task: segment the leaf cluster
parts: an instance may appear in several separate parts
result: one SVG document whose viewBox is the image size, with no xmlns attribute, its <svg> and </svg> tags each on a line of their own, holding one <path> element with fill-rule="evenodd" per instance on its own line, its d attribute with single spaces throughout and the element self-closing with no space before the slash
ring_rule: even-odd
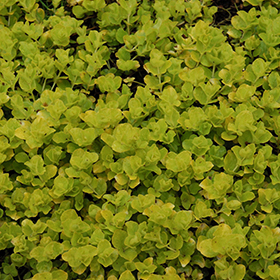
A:
<svg viewBox="0 0 280 280">
<path fill-rule="evenodd" d="M 279 279 L 280 160 L 279 151 L 280 119 L 280 82 L 279 71 L 280 18 L 278 1 L 249 0 L 243 1 L 245 6 L 251 5 L 250 11 L 240 10 L 231 20 L 231 25 L 218 28 L 212 22 L 217 9 L 210 1 L 128 0 L 109 1 L 101 0 L 50 0 L 7 0 L 0 2 L 0 75 L 0 280 L 15 279 L 49 280 L 66 279 L 92 280 L 97 279 L 121 280 L 196 279 Z"/>
</svg>

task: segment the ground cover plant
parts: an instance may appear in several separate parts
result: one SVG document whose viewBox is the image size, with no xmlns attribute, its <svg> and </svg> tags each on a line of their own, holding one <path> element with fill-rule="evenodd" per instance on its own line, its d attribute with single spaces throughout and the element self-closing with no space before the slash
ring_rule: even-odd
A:
<svg viewBox="0 0 280 280">
<path fill-rule="evenodd" d="M 280 109 L 280 29 L 279 0 L 253 0 L 240 1 L 180 0 L 116 0 L 0 0 L 0 279 L 64 280 L 139 279 L 149 280 L 212 279 L 280 279 L 280 227 L 280 158 L 279 153 Z"/>
</svg>

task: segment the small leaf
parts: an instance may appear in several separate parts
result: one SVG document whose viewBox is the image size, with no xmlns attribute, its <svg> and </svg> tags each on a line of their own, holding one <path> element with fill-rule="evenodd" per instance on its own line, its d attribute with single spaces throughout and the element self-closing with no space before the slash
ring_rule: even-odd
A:
<svg viewBox="0 0 280 280">
<path fill-rule="evenodd" d="M 217 254 L 213 249 L 212 244 L 212 240 L 210 239 L 208 239 L 204 236 L 200 236 L 199 235 L 197 244 L 197 248 L 201 253 L 201 254 L 207 257 L 208 258 L 212 258 L 216 256 L 217 256 Z"/>
<path fill-rule="evenodd" d="M 73 153 L 70 160 L 70 164 L 74 167 L 79 170 L 87 169 L 92 166 L 92 164 L 98 160 L 98 154 L 96 153 L 92 153 L 85 151 L 82 149 L 76 149 Z"/>
<path fill-rule="evenodd" d="M 29 167 L 32 174 L 36 176 L 41 175 L 43 175 L 46 170 L 46 168 L 44 166 L 44 162 L 41 156 L 37 155 L 34 155 L 30 160 L 25 163 L 25 165 Z"/>
<path fill-rule="evenodd" d="M 188 151 L 184 151 L 178 154 L 177 154 L 173 152 L 169 152 L 166 157 L 166 168 L 173 171 L 174 172 L 180 172 L 187 169 L 190 164 L 192 160 L 191 153 Z"/>
<path fill-rule="evenodd" d="M 128 270 L 127 270 L 123 272 L 120 276 L 119 280 L 134 280 L 135 278 L 132 273 Z"/>
</svg>

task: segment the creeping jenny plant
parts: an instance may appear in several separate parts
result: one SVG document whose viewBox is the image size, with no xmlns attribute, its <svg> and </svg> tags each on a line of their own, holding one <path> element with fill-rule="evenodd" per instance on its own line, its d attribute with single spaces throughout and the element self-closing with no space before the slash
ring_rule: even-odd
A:
<svg viewBox="0 0 280 280">
<path fill-rule="evenodd" d="M 231 24 L 216 26 L 214 20 L 218 10 L 210 0 L 175 1 L 167 0 L 144 1 L 134 0 L 107 1 L 103 0 L 2 0 L 0 6 L 0 280 L 21 279 L 39 280 L 96 279 L 121 280 L 240 279 L 279 279 L 280 235 L 280 165 L 279 146 L 280 124 L 280 88 L 279 63 L 280 26 L 279 1 L 243 0 L 244 9 L 231 18 Z"/>
</svg>

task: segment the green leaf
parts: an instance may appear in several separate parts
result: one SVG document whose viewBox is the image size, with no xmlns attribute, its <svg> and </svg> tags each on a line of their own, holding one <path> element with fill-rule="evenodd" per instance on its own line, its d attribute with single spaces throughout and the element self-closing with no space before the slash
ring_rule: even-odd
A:
<svg viewBox="0 0 280 280">
<path fill-rule="evenodd" d="M 204 179 L 200 184 L 200 185 L 206 192 L 205 196 L 209 199 L 216 199 L 223 198 L 230 189 L 233 183 L 233 176 L 229 175 L 222 172 L 221 173 L 217 173 L 212 177 L 215 177 L 211 180 L 208 178 Z"/>
<path fill-rule="evenodd" d="M 105 179 L 103 178 L 98 178 L 98 179 L 94 177 L 92 181 L 87 185 L 83 188 L 83 192 L 90 193 L 92 194 L 99 199 L 106 193 L 107 189 L 107 184 Z"/>
<path fill-rule="evenodd" d="M 120 109 L 108 108 L 103 108 L 98 111 L 98 112 L 90 110 L 85 112 L 80 115 L 81 119 L 85 121 L 89 126 L 93 126 L 97 128 L 106 128 L 111 126 L 114 127 L 123 119 L 123 117 Z M 97 131 L 99 135 L 100 130 L 95 130 Z"/>
<path fill-rule="evenodd" d="M 238 164 L 238 160 L 235 154 L 230 150 L 227 153 L 227 154 L 224 159 L 224 168 L 227 173 L 233 175 L 231 174 L 236 174 L 240 166 Z"/>
<path fill-rule="evenodd" d="M 93 1 L 89 0 L 85 0 L 83 1 L 83 5 L 88 11 L 92 11 L 96 12 L 103 9 L 106 5 L 106 4 L 105 0 L 97 0 Z"/>
<path fill-rule="evenodd" d="M 58 146 L 53 145 L 49 145 L 46 149 L 45 148 L 43 154 L 44 152 L 45 159 L 49 160 L 49 163 L 52 163 L 59 164 L 59 162 L 61 159 L 63 155 L 62 148 Z"/>
<path fill-rule="evenodd" d="M 43 233 L 47 226 L 45 223 L 41 222 L 41 220 L 37 221 L 37 223 L 35 224 L 30 220 L 28 219 L 26 219 L 22 221 L 22 229 L 23 233 L 31 239 L 32 239 L 32 236 Z"/>
<path fill-rule="evenodd" d="M 275 185 L 279 182 L 280 182 L 280 177 L 279 172 L 280 166 L 279 162 L 280 164 L 280 157 L 278 154 L 277 160 L 269 163 L 269 168 L 270 166 L 272 175 L 270 175 L 271 181 L 272 179 L 272 184 Z"/>
<path fill-rule="evenodd" d="M 124 44 L 124 39 L 123 41 L 124 36 L 128 35 L 128 34 L 123 28 L 119 28 L 116 33 L 116 38 L 119 43 Z M 117 55 L 118 51 L 116 54 L 117 58 L 118 57 Z M 120 51 L 123 47 L 119 49 Z"/>
<path fill-rule="evenodd" d="M 210 208 L 208 208 L 206 204 L 202 201 L 198 201 L 195 206 L 194 211 L 195 216 L 199 219 L 201 218 L 210 217 L 208 216 L 213 217 L 214 217 L 214 211 Z"/>
<path fill-rule="evenodd" d="M 22 254 L 17 254 L 13 253 L 12 255 L 11 253 L 11 258 L 12 262 L 14 265 L 19 267 L 24 266 L 26 262 L 26 258 L 21 255 Z"/>
<path fill-rule="evenodd" d="M 10 98 L 5 92 L 1 92 L 0 95 L 0 105 L 2 105 L 8 102 Z"/>
<path fill-rule="evenodd" d="M 245 111 L 242 111 L 236 116 L 235 125 L 237 131 L 240 135 L 240 132 L 244 132 L 247 130 L 254 131 L 256 130 L 256 126 L 253 125 L 255 122 L 254 118 L 251 112 L 247 110 L 243 110 Z M 244 119 L 246 119 L 246 123 L 244 123 Z M 230 127 L 229 130 L 231 130 Z"/>
<path fill-rule="evenodd" d="M 60 143 L 65 143 L 69 141 L 70 137 L 70 135 L 69 134 L 62 131 L 58 132 L 56 132 L 53 136 L 53 141 L 59 144 Z"/>
<path fill-rule="evenodd" d="M 11 97 L 11 101 L 12 109 L 13 107 L 12 113 L 15 118 L 22 119 L 26 119 L 30 116 L 32 111 L 33 111 L 30 105 L 30 101 L 24 101 L 22 97 L 18 94 L 16 94 Z M 29 87 L 31 83 L 32 82 L 28 82 Z M 30 89 L 26 89 L 27 93 L 29 90 Z M 29 72 L 27 75 L 31 75 Z"/>
<path fill-rule="evenodd" d="M 62 270 L 56 269 L 58 270 L 53 270 L 52 273 L 52 279 L 57 279 L 66 280 L 68 279 L 68 275 L 67 272 L 66 272 Z"/>
<path fill-rule="evenodd" d="M 70 160 L 70 164 L 75 168 L 79 170 L 87 169 L 92 166 L 93 163 L 97 161 L 99 157 L 97 153 L 91 153 L 79 148 L 80 149 L 76 149 L 73 153 Z"/>
<path fill-rule="evenodd" d="M 217 256 L 217 254 L 213 249 L 212 244 L 212 240 L 210 239 L 208 239 L 204 236 L 199 236 L 198 239 L 197 244 L 197 248 L 201 253 L 203 255 L 207 257 L 208 258 L 212 258 L 216 256 Z"/>
<path fill-rule="evenodd" d="M 155 196 L 152 194 L 146 194 L 145 196 L 141 194 L 139 194 L 136 198 L 132 200 L 131 207 L 136 210 L 140 213 L 144 213 L 142 212 L 147 208 L 149 208 L 153 203 L 154 205 L 155 200 Z"/>
<path fill-rule="evenodd" d="M 125 61 L 120 59 L 118 60 L 117 61 L 117 66 L 120 70 L 125 71 L 135 70 L 139 68 L 140 66 L 139 62 L 137 61 L 129 60 Z"/>
<path fill-rule="evenodd" d="M 247 30 L 258 25 L 258 18 L 256 17 L 257 13 L 257 10 L 254 8 L 252 8 L 248 13 L 244 11 L 238 11 L 238 16 L 234 16 L 232 19 L 232 26 L 239 30 Z"/>
<path fill-rule="evenodd" d="M 54 184 L 52 189 L 50 193 L 54 198 L 58 198 L 70 192 L 73 188 L 74 181 L 73 178 L 68 178 L 61 176 L 57 176 L 54 180 Z"/>
<path fill-rule="evenodd" d="M 128 235 L 127 234 L 125 231 L 118 229 L 116 229 L 113 234 L 112 239 L 112 243 L 115 248 L 117 248 L 119 255 L 123 258 L 131 262 L 137 257 L 138 253 L 137 251 L 133 249 L 126 246 L 124 242 Z"/>
<path fill-rule="evenodd" d="M 98 251 L 97 248 L 91 245 L 85 245 L 87 246 L 77 247 L 79 248 L 74 247 L 70 248 L 70 250 L 62 254 L 62 259 L 69 263 L 69 264 L 72 268 L 76 268 L 80 266 L 80 265 L 84 265 L 85 267 L 89 266 L 94 256 L 96 256 Z"/>
<path fill-rule="evenodd" d="M 32 9 L 36 2 L 36 0 L 29 0 L 31 1 L 25 0 L 20 0 L 19 2 L 22 7 L 23 7 L 26 12 L 31 12 Z"/>
<path fill-rule="evenodd" d="M 31 256 L 39 262 L 50 261 L 48 260 L 56 259 L 58 256 L 64 252 L 64 246 L 61 244 L 55 241 L 52 241 L 51 238 L 46 237 L 42 239 L 40 243 L 40 246 L 33 248 L 31 252 L 30 253 Z"/>
<path fill-rule="evenodd" d="M 8 144 L 8 139 L 4 136 L 0 136 L 0 152 L 4 152 L 4 151 L 8 150 L 8 149 L 10 146 L 9 142 Z"/>
<path fill-rule="evenodd" d="M 58 120 L 62 114 L 63 113 L 67 110 L 67 108 L 62 100 L 58 99 L 59 100 L 56 100 L 54 104 L 50 104 L 47 108 L 47 110 L 51 115 L 54 119 Z"/>
<path fill-rule="evenodd" d="M 52 262 L 50 261 L 42 261 L 44 262 L 40 262 L 36 265 L 36 269 L 37 269 L 39 273 L 42 272 L 50 271 L 52 268 Z"/>
<path fill-rule="evenodd" d="M 242 203 L 237 200 L 232 200 L 228 202 L 227 202 L 226 206 L 231 210 L 236 210 L 240 208 L 241 204 Z"/>
<path fill-rule="evenodd" d="M 244 279 L 245 273 L 246 275 L 246 270 L 245 266 L 241 264 L 237 264 L 234 262 L 229 263 L 226 261 L 226 257 L 224 257 L 215 262 L 215 270 L 219 276 L 225 279 L 228 278 L 236 280 L 240 280 Z"/>
<path fill-rule="evenodd" d="M 203 236 L 199 236 L 197 248 L 204 256 L 211 258 L 217 256 L 218 254 L 230 256 L 234 261 L 239 258 L 241 249 L 247 246 L 245 237 L 243 234 L 233 233 L 233 230 L 226 224 L 221 224 L 217 226 L 213 234 L 213 239 Z"/>
<path fill-rule="evenodd" d="M 120 276 L 119 280 L 134 280 L 135 278 L 132 273 L 128 270 L 127 270 L 123 272 L 122 273 Z"/>
<path fill-rule="evenodd" d="M 202 156 L 209 150 L 213 143 L 211 139 L 207 138 L 206 138 L 202 135 L 198 137 L 197 137 L 194 135 L 189 138 L 191 139 L 187 139 L 182 142 L 182 145 L 184 149 L 189 151 L 193 153 L 198 156 Z"/>
<path fill-rule="evenodd" d="M 90 40 L 85 41 L 85 46 L 86 50 L 93 53 L 97 51 L 97 49 L 101 47 L 104 43 L 105 45 L 105 41 L 102 41 L 102 33 L 95 30 L 91 30 L 88 35 L 88 39 Z"/>
<path fill-rule="evenodd" d="M 269 63 L 266 63 L 263 59 L 259 58 L 258 58 L 252 63 L 252 70 L 256 76 L 257 77 L 259 78 L 260 77 L 264 75 L 266 71 L 268 64 Z"/>
<path fill-rule="evenodd" d="M 74 124 L 77 124 L 75 123 L 79 122 L 79 115 L 81 114 L 82 108 L 78 106 L 74 106 L 68 109 L 63 113 L 68 121 Z"/>
<path fill-rule="evenodd" d="M 160 99 L 166 102 L 171 106 L 180 106 L 181 102 L 180 103 L 178 95 L 175 89 L 171 86 L 167 86 L 163 91 L 161 95 L 160 94 Z"/>
<path fill-rule="evenodd" d="M 154 181 L 153 186 L 156 191 L 162 192 L 166 192 L 170 190 L 174 185 L 171 178 L 170 180 L 165 174 L 160 174 L 162 175 L 157 176 L 155 180 Z"/>
<path fill-rule="evenodd" d="M 92 144 L 93 142 L 103 131 L 102 129 L 94 128 L 89 128 L 82 130 L 84 129 L 78 128 L 73 128 L 69 130 L 69 133 L 72 137 L 74 142 L 78 145 L 82 147 L 88 146 Z"/>
<path fill-rule="evenodd" d="M 73 56 L 69 56 L 70 49 L 65 50 L 61 49 L 56 49 L 55 54 L 58 59 L 57 64 L 56 62 L 56 67 L 61 71 L 66 68 L 67 64 L 72 63 L 74 59 Z"/>
<path fill-rule="evenodd" d="M 167 204 L 157 205 L 152 205 L 144 210 L 143 214 L 149 217 L 151 221 L 159 225 L 163 225 L 167 222 L 167 218 L 173 213 L 173 210 L 171 210 L 175 207 L 174 205 L 170 203 L 165 203 Z"/>
<path fill-rule="evenodd" d="M 43 273 L 38 273 L 34 275 L 31 279 L 34 280 L 52 280 L 53 278 L 52 279 L 52 274 L 49 272 L 41 272 Z"/>
<path fill-rule="evenodd" d="M 31 172 L 34 176 L 43 175 L 45 173 L 46 169 L 44 166 L 44 162 L 41 156 L 37 155 L 34 155 L 29 161 L 25 162 L 25 165 L 28 166 Z"/>
<path fill-rule="evenodd" d="M 208 81 L 206 84 L 202 82 L 200 82 L 198 86 L 194 89 L 194 93 L 193 94 L 196 100 L 197 100 L 203 105 L 209 104 L 211 100 L 218 91 L 220 89 L 220 85 L 216 84 L 213 84 Z"/>
<path fill-rule="evenodd" d="M 273 206 L 272 204 L 280 198 L 280 194 L 277 190 L 273 189 L 260 189 L 258 190 L 259 198 L 259 202 L 261 205 L 261 209 L 266 212 L 269 213 L 271 213 Z"/>
<path fill-rule="evenodd" d="M 169 103 L 164 101 L 162 101 L 158 103 L 158 105 L 159 109 L 163 112 L 164 116 L 164 120 L 165 119 L 167 124 L 169 125 L 171 129 L 176 129 L 174 128 L 178 127 L 178 120 L 180 116 L 180 115 L 176 108 L 172 107 L 171 107 Z"/>
<path fill-rule="evenodd" d="M 129 157 L 126 157 L 123 162 L 123 169 L 129 177 L 133 180 L 132 178 L 135 177 L 139 168 L 144 165 L 141 158 L 137 156 L 133 156 Z"/>
<path fill-rule="evenodd" d="M 105 267 L 107 267 L 112 264 L 117 260 L 119 253 L 118 255 L 118 250 L 112 248 L 110 243 L 108 240 L 104 239 L 98 243 L 97 252 L 98 250 L 98 262 L 104 266 Z"/>
<path fill-rule="evenodd" d="M 73 233 L 82 233 L 91 232 L 91 229 L 89 225 L 81 220 L 81 217 L 79 217 L 74 209 L 66 209 L 61 216 L 61 222 L 63 229 L 64 234 L 68 237 L 72 237 Z"/>
<path fill-rule="evenodd" d="M 132 125 L 128 123 L 125 123 L 117 125 L 113 132 L 113 135 L 116 140 L 112 145 L 112 149 L 117 152 L 125 152 L 136 147 L 136 142 L 139 138 L 140 134 L 140 129 L 136 127 L 132 127 Z"/>
<path fill-rule="evenodd" d="M 192 221 L 192 218 L 193 216 L 191 211 L 180 210 L 182 211 L 178 212 L 173 216 L 171 221 L 169 222 L 168 223 L 167 227 L 169 228 L 172 234 L 176 234 L 180 231 L 183 231 L 187 229 L 190 225 Z"/>
<path fill-rule="evenodd" d="M 182 153 L 177 154 L 173 152 L 169 152 L 166 157 L 166 168 L 173 171 L 174 172 L 180 172 L 186 170 L 191 163 L 192 159 L 191 154 L 192 156 L 191 152 L 187 151 L 180 152 Z"/>
<path fill-rule="evenodd" d="M 153 144 L 149 149 L 146 154 L 145 159 L 146 162 L 158 162 L 160 160 L 161 156 L 161 154 L 157 146 L 155 145 L 157 144 Z"/>
<path fill-rule="evenodd" d="M 241 197 L 241 202 L 244 202 L 253 200 L 255 197 L 254 193 L 252 192 L 246 191 L 248 192 L 243 193 Z"/>
<path fill-rule="evenodd" d="M 131 56 L 129 52 L 123 47 L 116 52 L 116 57 L 120 58 L 117 61 L 117 65 L 120 70 L 125 71 L 135 70 L 140 67 L 140 65 L 138 61 L 131 60 Z M 126 35 L 126 33 L 124 32 L 122 36 Z M 118 29 L 118 31 L 120 30 L 122 29 Z M 118 32 L 117 33 L 118 35 Z M 122 41 L 122 38 L 121 39 Z"/>
<path fill-rule="evenodd" d="M 120 88 L 122 82 L 122 78 L 118 76 L 116 76 L 112 73 L 110 73 L 105 76 L 103 76 L 99 77 L 96 81 L 96 83 L 101 91 L 102 92 L 114 92 Z"/>
<path fill-rule="evenodd" d="M 138 270 L 140 274 L 139 275 L 140 277 L 144 277 L 149 275 L 153 273 L 156 270 L 157 266 L 153 264 L 153 258 L 151 257 L 146 259 L 142 262 L 135 262 L 136 269 Z"/>
<path fill-rule="evenodd" d="M 195 161 L 191 162 L 193 163 L 191 164 L 194 172 L 194 176 L 196 180 L 200 180 L 204 179 L 204 173 L 211 170 L 213 166 L 214 166 L 212 162 L 208 161 L 204 161 L 206 160 L 202 157 L 198 157 Z"/>
<path fill-rule="evenodd" d="M 67 27 L 64 25 L 60 23 L 57 23 L 50 31 L 50 35 L 52 40 L 54 44 L 59 46 L 66 47 L 70 42 L 70 36 L 72 32 L 72 28 L 68 26 Z"/>
<path fill-rule="evenodd" d="M 248 84 L 241 84 L 243 85 L 239 86 L 236 92 L 233 92 L 229 93 L 229 98 L 233 101 L 243 103 L 241 102 L 245 102 L 248 100 L 254 95 L 256 91 L 256 87 L 247 85 Z"/>
<path fill-rule="evenodd" d="M 178 121 L 182 126 L 185 130 L 187 130 L 191 129 L 196 130 L 200 132 L 200 134 L 206 135 L 209 134 L 211 128 L 211 124 L 210 124 L 206 121 L 207 117 L 205 113 L 201 108 L 197 107 L 191 107 L 187 112 L 183 112 L 180 117 Z"/>
<path fill-rule="evenodd" d="M 280 268 L 278 264 L 273 264 L 275 265 L 269 265 L 268 267 L 269 271 L 269 275 L 274 279 L 275 279 L 279 278 Z"/>
<path fill-rule="evenodd" d="M 254 157 L 255 151 L 256 153 L 256 148 L 254 143 L 248 145 L 244 148 L 240 148 L 242 147 L 236 146 L 232 147 L 232 151 L 233 151 L 237 159 L 237 163 L 239 166 L 252 165 L 253 165 Z"/>
<path fill-rule="evenodd" d="M 200 83 L 205 81 L 206 77 L 205 72 L 203 67 L 197 67 L 191 70 L 187 69 L 183 69 L 179 76 L 182 80 L 186 82 L 190 82 L 193 86 L 198 86 Z"/>
<path fill-rule="evenodd" d="M 153 49 L 150 53 L 150 61 L 148 62 L 144 65 L 144 69 L 149 73 L 150 72 L 155 76 L 159 76 L 165 73 L 167 70 L 172 64 L 172 62 L 168 60 L 167 62 L 162 52 L 156 49 Z"/>
<path fill-rule="evenodd" d="M 41 147 L 48 137 L 49 135 L 55 131 L 55 129 L 50 128 L 50 126 L 47 121 L 44 117 L 39 115 L 31 124 L 27 121 L 21 121 L 21 127 L 20 127 L 15 130 L 15 134 L 18 138 L 26 140 L 27 145 L 32 149 Z"/>
<path fill-rule="evenodd" d="M 247 0 L 245 1 L 249 3 L 253 6 L 261 6 L 263 1 L 264 0 Z"/>
</svg>

